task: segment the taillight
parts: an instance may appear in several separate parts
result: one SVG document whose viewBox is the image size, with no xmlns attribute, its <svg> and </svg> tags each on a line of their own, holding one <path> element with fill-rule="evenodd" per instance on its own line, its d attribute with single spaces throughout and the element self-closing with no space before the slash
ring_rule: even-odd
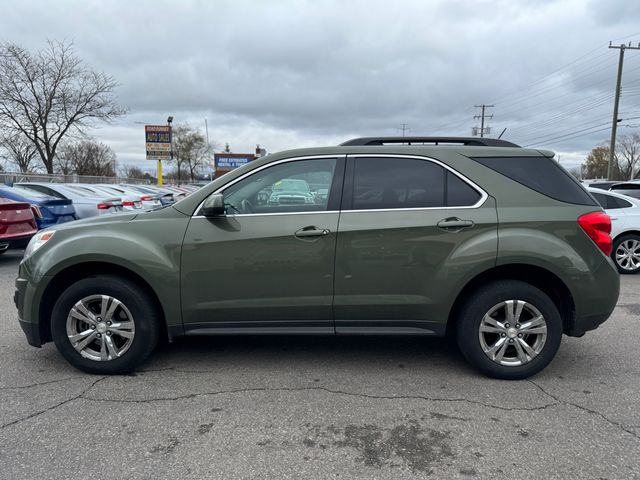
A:
<svg viewBox="0 0 640 480">
<path fill-rule="evenodd" d="M 611 231 L 611 221 L 609 216 L 603 212 L 593 212 L 580 216 L 578 219 L 578 223 L 585 232 L 602 251 L 605 255 L 609 256 L 612 251 L 612 240 L 610 235 Z"/>
<path fill-rule="evenodd" d="M 109 203 L 100 203 L 96 205 L 99 210 L 107 210 L 112 207 L 113 207 L 113 204 Z"/>
<path fill-rule="evenodd" d="M 141 197 L 141 201 L 149 201 L 153 200 L 153 197 L 148 195 L 146 195 Z"/>
<path fill-rule="evenodd" d="M 35 205 L 32 205 L 30 206 L 33 213 L 34 217 L 38 218 L 42 218 L 43 216 L 41 211 L 39 207 Z"/>
<path fill-rule="evenodd" d="M 123 206 L 134 207 L 134 202 L 132 201 L 124 201 L 122 202 Z"/>
</svg>

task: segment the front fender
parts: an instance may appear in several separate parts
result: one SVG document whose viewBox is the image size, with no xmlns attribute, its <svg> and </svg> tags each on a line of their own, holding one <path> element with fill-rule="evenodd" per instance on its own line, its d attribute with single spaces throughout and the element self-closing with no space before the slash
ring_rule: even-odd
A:
<svg viewBox="0 0 640 480">
<path fill-rule="evenodd" d="M 141 278 L 152 288 L 159 300 L 169 326 L 182 325 L 180 302 L 180 261 L 182 242 L 189 218 L 177 212 L 173 215 L 149 213 L 133 219 L 124 218 L 120 221 L 82 223 L 57 230 L 53 240 L 21 264 L 19 277 L 28 279 L 24 316 L 26 320 L 36 323 L 43 294 L 56 276 L 68 269 L 83 265 L 94 265 L 96 275 L 100 273 L 100 265 L 105 263 L 129 270 Z"/>
</svg>

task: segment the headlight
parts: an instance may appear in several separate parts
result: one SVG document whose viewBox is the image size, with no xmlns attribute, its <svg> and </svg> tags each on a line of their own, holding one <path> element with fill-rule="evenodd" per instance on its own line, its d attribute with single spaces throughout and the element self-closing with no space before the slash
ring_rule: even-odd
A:
<svg viewBox="0 0 640 480">
<path fill-rule="evenodd" d="M 55 235 L 55 231 L 50 230 L 46 231 L 42 231 L 33 236 L 26 248 L 23 259 L 26 259 L 34 253 L 46 243 Z"/>
</svg>

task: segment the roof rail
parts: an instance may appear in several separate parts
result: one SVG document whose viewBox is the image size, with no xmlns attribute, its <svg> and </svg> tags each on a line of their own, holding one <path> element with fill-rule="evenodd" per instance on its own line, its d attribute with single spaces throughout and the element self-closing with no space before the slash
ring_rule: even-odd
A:
<svg viewBox="0 0 640 480">
<path fill-rule="evenodd" d="M 505 147 L 515 147 L 520 148 L 520 146 L 508 141 L 504 140 L 490 138 L 468 137 L 402 137 L 392 136 L 390 137 L 365 137 L 352 139 L 340 144 L 340 146 L 379 146 L 387 144 L 404 144 L 408 145 L 417 144 L 432 144 L 436 145 L 443 144 L 457 144 L 467 146 L 482 146 Z"/>
</svg>

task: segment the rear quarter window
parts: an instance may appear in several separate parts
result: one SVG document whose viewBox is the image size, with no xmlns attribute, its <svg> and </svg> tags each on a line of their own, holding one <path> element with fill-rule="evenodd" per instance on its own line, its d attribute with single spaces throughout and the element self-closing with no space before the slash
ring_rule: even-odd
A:
<svg viewBox="0 0 640 480">
<path fill-rule="evenodd" d="M 473 157 L 472 159 L 485 166 L 537 192 L 556 200 L 572 204 L 587 205 L 596 205 L 596 203 L 582 185 L 556 162 L 550 158 L 539 156 L 532 157 Z"/>
</svg>

